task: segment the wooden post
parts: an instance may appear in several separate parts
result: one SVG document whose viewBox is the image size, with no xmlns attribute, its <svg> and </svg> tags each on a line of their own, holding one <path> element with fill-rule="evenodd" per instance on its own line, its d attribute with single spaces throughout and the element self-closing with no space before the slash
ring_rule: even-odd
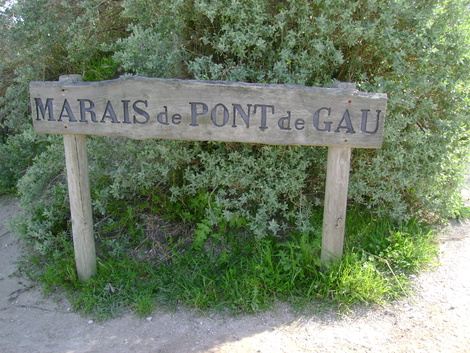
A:
<svg viewBox="0 0 470 353">
<path fill-rule="evenodd" d="M 325 194 L 325 199 L 323 223 L 321 261 L 325 263 L 332 260 L 337 261 L 341 260 L 343 249 L 346 214 L 350 164 L 351 152 L 351 147 L 337 147 L 333 146 L 328 148 L 327 172 Z"/>
<path fill-rule="evenodd" d="M 351 153 L 351 147 L 342 147 L 330 146 L 328 151 L 324 213 L 323 219 L 322 242 L 321 261 L 324 263 L 331 261 L 340 261 L 343 254 L 344 237 L 347 207 L 347 202 Z M 344 88 L 355 89 L 357 84 L 346 82 L 335 82 L 333 86 L 336 88 Z"/>
<path fill-rule="evenodd" d="M 96 258 L 92 216 L 91 199 L 88 171 L 88 166 L 86 142 L 86 135 L 63 135 L 64 142 L 68 187 L 69 192 L 72 226 L 73 238 L 76 266 L 78 278 L 83 281 L 96 274 Z M 81 75 L 65 75 L 60 77 L 59 82 L 66 83 L 80 81 L 82 80 Z"/>
</svg>

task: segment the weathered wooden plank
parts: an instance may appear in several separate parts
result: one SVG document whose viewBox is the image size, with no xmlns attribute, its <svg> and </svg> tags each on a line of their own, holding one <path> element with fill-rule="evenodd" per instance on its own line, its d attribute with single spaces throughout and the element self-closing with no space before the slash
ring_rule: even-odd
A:
<svg viewBox="0 0 470 353">
<path fill-rule="evenodd" d="M 337 261 L 342 258 L 346 217 L 347 201 L 351 152 L 351 147 L 340 147 L 334 146 L 328 148 L 327 173 L 326 177 L 325 198 L 322 238 L 322 245 L 321 258 L 322 262 Z"/>
<path fill-rule="evenodd" d="M 182 80 L 170 80 L 136 77 L 115 80 L 89 83 L 32 82 L 30 88 L 34 130 L 38 132 L 66 134 L 88 134 L 110 136 L 122 136 L 137 139 L 159 138 L 184 140 L 229 141 L 289 145 L 345 146 L 369 148 L 381 147 L 386 108 L 386 94 L 365 93 L 349 88 L 324 88 L 278 85 L 270 85 Z"/>
</svg>

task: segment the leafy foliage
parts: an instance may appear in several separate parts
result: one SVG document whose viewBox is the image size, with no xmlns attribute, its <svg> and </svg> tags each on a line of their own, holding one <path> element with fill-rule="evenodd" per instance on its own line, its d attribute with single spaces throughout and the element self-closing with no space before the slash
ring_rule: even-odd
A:
<svg viewBox="0 0 470 353">
<path fill-rule="evenodd" d="M 0 168 L 0 193 L 14 192 L 17 182 L 26 172 L 33 162 L 33 161 L 37 154 L 42 152 L 48 144 L 48 140 L 39 138 L 30 130 L 25 130 L 22 134 L 12 135 L 5 144 L 0 144 L 0 160 L 2 164 L 2 168 Z"/>
<path fill-rule="evenodd" d="M 1 76 L 0 83 L 0 107 L 1 127 L 6 141 L 7 136 L 22 131 L 30 126 L 29 105 L 29 82 L 37 80 L 58 80 L 59 75 L 80 73 L 88 77 L 104 80 L 116 77 L 116 65 L 108 59 L 110 52 L 108 46 L 126 33 L 126 22 L 119 17 L 121 10 L 120 1 L 76 1 L 19 0 L 0 12 L 0 26 L 2 49 L 0 67 Z"/>
<path fill-rule="evenodd" d="M 108 138 L 88 138 L 95 229 L 100 255 L 120 254 L 129 264 L 102 262 L 100 271 L 108 276 L 158 248 L 168 270 L 181 275 L 173 286 L 184 294 L 175 300 L 160 289 L 171 285 L 159 283 L 133 304 L 143 314 L 151 305 L 152 295 L 202 306 L 215 297 L 243 311 L 264 307 L 266 296 L 319 296 L 337 300 L 346 294 L 352 301 L 379 301 L 395 285 L 405 286 L 402 277 L 426 261 L 428 237 L 415 237 L 413 232 L 393 228 L 415 218 L 434 221 L 457 214 L 461 206 L 460 191 L 468 164 L 469 150 L 470 13 L 468 0 L 331 0 L 239 0 L 158 0 L 126 1 L 76 0 L 72 1 L 20 0 L 0 11 L 0 117 L 0 192 L 10 192 L 19 178 L 17 189 L 26 214 L 18 229 L 36 250 L 38 261 L 61 258 L 68 251 L 71 234 L 61 137 L 41 137 L 31 134 L 28 89 L 31 80 L 57 80 L 61 74 L 82 73 L 86 80 L 105 80 L 128 74 L 163 77 L 327 86 L 336 80 L 354 82 L 364 91 L 388 93 L 389 100 L 382 150 L 355 150 L 352 158 L 349 199 L 352 206 L 372 212 L 390 225 L 393 231 L 370 233 L 360 230 L 348 234 L 351 252 L 333 271 L 320 272 L 315 260 L 320 222 L 315 221 L 323 198 L 326 160 L 324 148 L 248 145 L 250 144 L 171 141 L 136 141 Z M 111 283 L 106 289 L 84 289 L 86 295 L 106 295 L 102 301 L 131 289 L 124 283 Z M 69 265 L 64 265 L 64 281 L 76 287 Z M 382 282 L 380 272 L 392 269 L 395 275 Z M 142 278 L 151 278 L 149 267 L 141 266 Z M 384 223 L 370 220 L 362 224 L 363 229 Z M 229 282 L 236 294 L 224 297 Z M 208 274 L 223 273 L 226 283 Z M 189 267 L 199 270 L 179 274 L 180 269 Z M 376 288 L 364 278 L 375 278 Z M 347 228 L 359 223 L 354 219 Z"/>
<path fill-rule="evenodd" d="M 120 41 L 121 48 L 114 58 L 132 73 L 174 77 L 192 76 L 199 79 L 298 84 L 305 85 L 328 85 L 334 80 L 357 82 L 361 90 L 388 93 L 389 101 L 383 149 L 376 151 L 357 150 L 354 154 L 349 198 L 398 220 L 403 220 L 414 214 L 421 217 L 452 216 L 459 207 L 459 194 L 468 157 L 468 99 L 469 11 L 466 1 L 321 1 L 247 1 L 227 1 L 125 2 L 125 13 L 133 24 L 130 36 Z M 323 154 L 299 149 L 313 165 L 321 166 Z M 157 51 L 147 54 L 138 47 L 138 43 L 150 43 L 158 37 Z M 136 55 L 140 56 L 138 62 L 131 59 Z"/>
<path fill-rule="evenodd" d="M 189 197 L 202 196 L 206 199 L 198 202 L 197 207 L 204 206 L 206 223 L 202 224 L 211 227 L 218 226 L 223 232 L 228 227 L 233 226 L 237 227 L 244 226 L 252 234 L 257 237 L 261 237 L 267 234 L 282 234 L 294 230 L 305 232 L 313 230 L 309 223 L 311 208 L 302 192 L 304 181 L 308 176 L 309 161 L 298 147 L 277 148 L 270 146 L 250 146 L 239 144 L 226 144 L 212 143 L 197 155 L 200 164 L 187 170 L 185 174 L 185 185 L 171 188 L 173 198 L 182 202 Z"/>
</svg>

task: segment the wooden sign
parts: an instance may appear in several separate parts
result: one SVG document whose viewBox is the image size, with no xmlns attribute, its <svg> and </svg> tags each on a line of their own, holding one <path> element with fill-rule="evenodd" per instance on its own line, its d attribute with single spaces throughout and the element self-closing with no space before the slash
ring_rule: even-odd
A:
<svg viewBox="0 0 470 353">
<path fill-rule="evenodd" d="M 37 132 L 65 134 L 81 134 L 128 137 L 135 139 L 161 138 L 166 139 L 212 141 L 228 141 L 288 145 L 344 146 L 367 148 L 377 148 L 381 146 L 387 97 L 383 94 L 363 93 L 355 89 L 323 88 L 278 85 L 270 85 L 182 80 L 168 80 L 152 78 L 130 77 L 111 81 L 83 83 L 32 82 L 30 87 L 34 129 Z"/>
<path fill-rule="evenodd" d="M 329 146 L 321 259 L 325 262 L 342 259 L 351 148 L 381 148 L 387 101 L 386 94 L 358 92 L 353 84 L 340 84 L 333 88 L 180 80 L 133 77 L 101 82 L 81 82 L 81 75 L 65 75 L 57 82 L 31 82 L 30 87 L 33 127 L 36 132 L 64 134 L 64 141 L 77 272 L 80 279 L 84 280 L 96 273 L 96 263 L 86 149 L 86 135 L 118 136 L 139 139 L 159 138 L 165 139 L 240 142 L 285 145 Z"/>
</svg>

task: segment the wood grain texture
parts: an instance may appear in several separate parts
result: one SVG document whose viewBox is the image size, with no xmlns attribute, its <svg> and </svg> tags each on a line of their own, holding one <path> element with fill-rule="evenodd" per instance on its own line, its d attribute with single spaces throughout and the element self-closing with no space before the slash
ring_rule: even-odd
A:
<svg viewBox="0 0 470 353">
<path fill-rule="evenodd" d="M 342 258 L 347 204 L 351 151 L 351 147 L 329 147 L 328 152 L 327 169 L 325 195 L 324 215 L 323 220 L 322 245 L 321 258 L 322 262 L 337 261 Z"/>
<path fill-rule="evenodd" d="M 96 273 L 96 257 L 92 216 L 90 188 L 89 183 L 87 154 L 86 141 L 86 136 L 82 135 L 64 135 L 64 142 L 68 185 L 72 225 L 73 239 L 77 272 L 79 279 L 84 280 L 88 279 Z"/>
<path fill-rule="evenodd" d="M 63 136 L 65 154 L 68 188 L 69 193 L 74 249 L 76 266 L 78 278 L 83 281 L 95 275 L 97 270 L 95 243 L 94 239 L 91 197 L 89 181 L 88 159 L 87 155 L 86 136 L 69 134 Z M 64 75 L 59 78 L 61 84 L 82 82 L 82 75 Z"/>
<path fill-rule="evenodd" d="M 98 82 L 31 82 L 30 87 L 34 131 L 48 133 L 98 135 L 109 136 L 121 136 L 136 139 L 160 138 L 165 139 L 212 141 L 230 141 L 286 145 L 344 146 L 368 148 L 381 148 L 386 109 L 387 95 L 361 92 L 353 88 L 325 88 L 279 85 L 271 85 L 185 80 L 174 80 L 134 77 L 115 80 Z"/>
</svg>

